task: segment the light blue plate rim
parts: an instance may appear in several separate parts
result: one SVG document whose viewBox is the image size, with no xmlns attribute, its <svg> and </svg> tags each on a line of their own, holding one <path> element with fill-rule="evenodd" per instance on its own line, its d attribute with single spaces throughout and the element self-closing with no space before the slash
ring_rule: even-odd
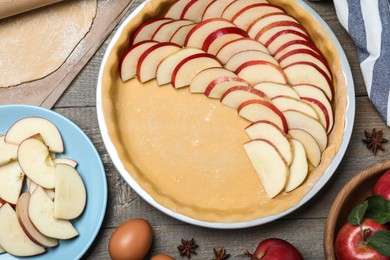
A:
<svg viewBox="0 0 390 260">
<path fill-rule="evenodd" d="M 73 239 L 65 241 L 60 241 L 60 245 L 41 255 L 36 256 L 19 258 L 6 253 L 0 255 L 0 260 L 11 259 L 31 259 L 35 260 L 58 259 L 80 259 L 88 250 L 97 236 L 103 222 L 107 206 L 107 182 L 104 167 L 96 148 L 86 134 L 73 122 L 64 116 L 56 112 L 40 107 L 29 105 L 15 104 L 17 105 L 0 105 L 0 133 L 5 134 L 5 131 L 15 122 L 19 119 L 30 116 L 36 116 L 48 119 L 54 123 L 59 129 L 64 141 L 65 149 L 65 153 L 58 156 L 61 157 L 68 157 L 74 159 L 78 162 L 77 168 L 84 181 L 87 191 L 87 204 L 82 216 L 72 222 L 79 232 L 79 236 Z M 80 148 L 80 151 L 76 149 Z"/>
</svg>

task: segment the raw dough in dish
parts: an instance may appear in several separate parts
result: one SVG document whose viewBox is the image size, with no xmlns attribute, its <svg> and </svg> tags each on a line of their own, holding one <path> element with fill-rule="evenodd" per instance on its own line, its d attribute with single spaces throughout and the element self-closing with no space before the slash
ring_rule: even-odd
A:
<svg viewBox="0 0 390 260">
<path fill-rule="evenodd" d="M 97 0 L 77 0 L 73 1 L 66 1 L 43 8 L 6 19 L 0 21 L 0 87 L 8 87 L 42 78 L 53 72 L 61 66 L 77 45 L 84 37 L 89 30 L 96 15 L 97 5 Z"/>
</svg>

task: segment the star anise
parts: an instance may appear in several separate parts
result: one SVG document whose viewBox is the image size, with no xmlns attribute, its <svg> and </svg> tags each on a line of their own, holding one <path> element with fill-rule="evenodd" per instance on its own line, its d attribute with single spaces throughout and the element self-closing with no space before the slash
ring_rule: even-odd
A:
<svg viewBox="0 0 390 260">
<path fill-rule="evenodd" d="M 224 260 L 230 257 L 230 254 L 226 254 L 225 249 L 222 247 L 219 251 L 218 253 L 217 251 L 214 247 L 213 249 L 215 257 L 215 258 L 212 259 L 215 260 Z"/>
<path fill-rule="evenodd" d="M 362 140 L 366 145 L 367 148 L 372 150 L 372 151 L 375 156 L 378 149 L 379 149 L 383 151 L 385 150 L 383 146 L 383 143 L 387 142 L 388 140 L 384 138 L 382 138 L 383 132 L 383 130 L 378 130 L 377 132 L 375 128 L 374 128 L 371 133 L 370 133 L 365 130 L 365 137 L 367 138 Z"/>
<path fill-rule="evenodd" d="M 187 240 L 181 239 L 181 243 L 183 243 L 177 247 L 180 253 L 180 256 L 187 256 L 187 258 L 191 258 L 191 254 L 197 254 L 195 250 L 199 247 L 198 246 L 195 242 L 193 238 L 191 240 Z"/>
</svg>

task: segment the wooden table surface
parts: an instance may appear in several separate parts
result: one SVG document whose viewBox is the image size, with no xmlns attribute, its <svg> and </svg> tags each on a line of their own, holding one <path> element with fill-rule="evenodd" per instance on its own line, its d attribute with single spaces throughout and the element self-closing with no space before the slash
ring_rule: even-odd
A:
<svg viewBox="0 0 390 260">
<path fill-rule="evenodd" d="M 85 131 L 97 148 L 105 166 L 108 184 L 108 203 L 105 218 L 101 229 L 96 239 L 84 257 L 90 259 L 109 259 L 108 242 L 113 231 L 123 222 L 132 218 L 145 218 L 151 223 L 154 233 L 153 245 L 147 259 L 154 254 L 159 253 L 169 254 L 176 259 L 181 259 L 176 248 L 180 243 L 181 238 L 188 239 L 194 238 L 199 245 L 196 256 L 191 259 L 213 259 L 213 248 L 218 248 L 224 247 L 231 255 L 230 259 L 247 259 L 244 255 L 244 250 L 253 251 L 259 242 L 266 238 L 275 237 L 282 238 L 294 244 L 302 253 L 305 259 L 324 259 L 323 247 L 324 225 L 332 202 L 339 191 L 348 180 L 361 170 L 375 163 L 387 159 L 389 155 L 390 144 L 385 145 L 386 152 L 379 151 L 375 157 L 363 144 L 364 130 L 375 128 L 384 130 L 384 137 L 390 138 L 390 130 L 381 119 L 373 106 L 368 99 L 358 61 L 356 49 L 352 41 L 337 19 L 335 10 L 332 1 L 312 2 L 306 2 L 323 18 L 335 33 L 342 45 L 351 66 L 355 86 L 356 98 L 356 114 L 352 137 L 345 155 L 340 165 L 332 178 L 318 194 L 302 207 L 290 214 L 274 222 L 251 228 L 235 230 L 216 230 L 194 226 L 181 222 L 163 214 L 148 204 L 129 187 L 120 176 L 112 163 L 103 143 L 98 126 L 96 112 L 96 86 L 99 68 L 105 51 L 112 35 L 104 43 L 56 104 L 53 109 L 71 119 Z M 140 4 L 141 0 L 135 2 L 130 11 Z"/>
</svg>

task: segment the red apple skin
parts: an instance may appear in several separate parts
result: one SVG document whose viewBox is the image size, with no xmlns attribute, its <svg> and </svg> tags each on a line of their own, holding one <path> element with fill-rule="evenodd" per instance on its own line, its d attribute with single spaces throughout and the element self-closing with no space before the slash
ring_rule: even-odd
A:
<svg viewBox="0 0 390 260">
<path fill-rule="evenodd" d="M 375 220 L 368 218 L 364 218 L 361 224 L 362 228 L 369 230 L 369 232 L 364 240 L 363 237 L 363 233 L 361 227 L 358 225 L 352 225 L 349 223 L 344 224 L 338 233 L 335 243 L 335 252 L 337 260 L 389 260 L 389 258 L 378 253 L 377 251 L 366 244 L 369 237 L 374 233 L 379 230 L 389 230 L 388 226 L 379 224 Z"/>
<path fill-rule="evenodd" d="M 258 246 L 255 251 L 251 256 L 251 260 L 303 260 L 302 256 L 298 249 L 290 243 L 282 239 L 276 238 L 270 238 L 262 241 Z"/>
<path fill-rule="evenodd" d="M 377 195 L 379 195 L 383 197 L 387 200 L 390 200 L 390 170 L 387 170 L 378 180 L 375 184 L 373 188 L 372 194 Z"/>
</svg>

